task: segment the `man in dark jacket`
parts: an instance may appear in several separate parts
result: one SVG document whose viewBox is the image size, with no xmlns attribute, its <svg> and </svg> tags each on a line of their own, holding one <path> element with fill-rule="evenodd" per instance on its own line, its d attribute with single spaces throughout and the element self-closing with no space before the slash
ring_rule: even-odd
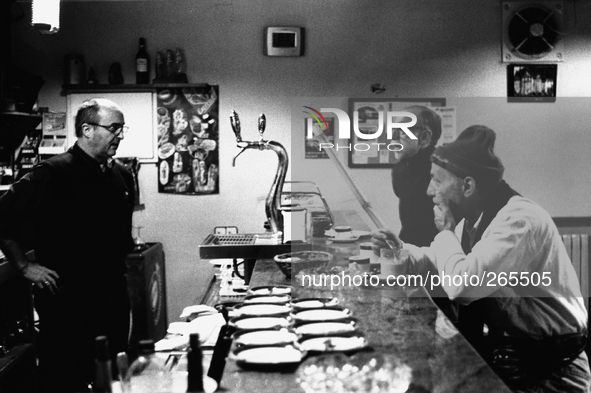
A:
<svg viewBox="0 0 591 393">
<path fill-rule="evenodd" d="M 428 246 L 438 232 L 434 224 L 433 201 L 426 193 L 430 178 L 431 163 L 430 158 L 441 135 L 441 120 L 438 114 L 429 108 L 417 105 L 405 108 L 405 111 L 415 114 L 417 118 L 417 124 L 409 129 L 419 139 L 413 140 L 399 130 L 394 135 L 394 141 L 402 145 L 403 149 L 395 153 L 395 157 L 398 161 L 392 168 L 392 183 L 395 195 L 399 198 L 399 216 L 401 223 L 400 240 L 421 246 Z"/>
<path fill-rule="evenodd" d="M 113 356 L 116 352 L 126 350 L 129 325 L 129 302 L 125 275 L 125 256 L 132 248 L 131 227 L 134 199 L 133 179 L 130 173 L 112 159 L 126 131 L 123 113 L 114 102 L 103 99 L 95 99 L 84 102 L 76 115 L 76 144 L 66 152 L 42 162 L 11 187 L 0 200 L 0 247 L 12 265 L 34 284 L 35 306 L 40 318 L 40 333 L 39 338 L 40 390 L 65 392 L 88 391 L 88 384 L 93 381 L 94 363 L 94 339 L 100 335 L 107 335 Z M 24 251 L 35 249 L 35 261 L 28 261 Z"/>
</svg>

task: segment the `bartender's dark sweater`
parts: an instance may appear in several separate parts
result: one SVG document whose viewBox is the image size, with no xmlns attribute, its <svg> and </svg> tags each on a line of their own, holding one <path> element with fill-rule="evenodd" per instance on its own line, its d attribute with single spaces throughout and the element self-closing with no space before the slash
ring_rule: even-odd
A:
<svg viewBox="0 0 591 393">
<path fill-rule="evenodd" d="M 419 151 L 409 159 L 395 164 L 392 170 L 392 182 L 394 193 L 399 199 L 399 216 L 401 223 L 401 230 L 399 236 L 402 241 L 418 246 L 429 246 L 438 232 L 434 223 L 434 217 L 432 197 L 428 196 L 426 192 L 430 181 L 430 174 L 431 164 L 430 157 L 435 147 L 429 147 Z"/>
<path fill-rule="evenodd" d="M 35 305 L 40 317 L 40 361 L 54 370 L 49 374 L 58 378 L 63 361 L 68 363 L 70 376 L 76 375 L 71 368 L 78 369 L 81 375 L 93 370 L 94 350 L 94 338 L 100 334 L 108 334 L 112 352 L 125 350 L 129 317 L 129 303 L 125 278 L 125 257 L 132 247 L 131 228 L 134 198 L 133 177 L 124 167 L 116 163 L 103 171 L 98 163 L 75 144 L 71 149 L 39 164 L 14 185 L 0 200 L 0 235 L 6 238 L 17 240 L 24 246 L 35 250 L 36 262 L 59 273 L 57 284 L 59 292 L 52 296 L 48 290 L 35 287 Z"/>
</svg>

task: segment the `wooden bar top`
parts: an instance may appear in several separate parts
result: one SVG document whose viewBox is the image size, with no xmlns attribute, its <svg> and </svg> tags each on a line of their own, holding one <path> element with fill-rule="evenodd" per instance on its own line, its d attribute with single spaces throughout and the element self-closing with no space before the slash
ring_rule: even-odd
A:
<svg viewBox="0 0 591 393">
<path fill-rule="evenodd" d="M 294 286 L 293 297 L 337 297 L 341 305 L 351 310 L 354 317 L 358 319 L 358 326 L 368 340 L 371 349 L 376 355 L 388 354 L 396 357 L 412 369 L 412 382 L 407 392 L 505 392 L 510 393 L 509 389 L 438 309 L 422 287 L 414 288 L 339 287 L 335 289 Z M 228 360 L 221 384 L 222 390 L 239 392 L 302 392 L 295 372 L 273 372 L 249 371 L 239 368 L 233 360 Z M 294 285 L 283 274 L 272 259 L 257 260 L 250 284 L 250 288 L 268 285 Z M 346 265 L 348 256 L 357 253 L 359 243 L 369 239 L 363 238 L 357 242 L 340 244 L 328 242 L 323 247 L 333 253 L 334 258 L 331 264 Z"/>
</svg>

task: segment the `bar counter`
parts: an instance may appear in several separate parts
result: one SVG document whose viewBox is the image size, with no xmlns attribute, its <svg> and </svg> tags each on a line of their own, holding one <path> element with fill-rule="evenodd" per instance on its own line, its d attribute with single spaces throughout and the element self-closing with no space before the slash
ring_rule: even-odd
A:
<svg viewBox="0 0 591 393">
<path fill-rule="evenodd" d="M 470 392 L 511 392 L 508 388 L 438 309 L 423 287 L 411 288 L 340 287 L 336 289 L 295 286 L 292 295 L 297 298 L 312 297 L 337 297 L 341 305 L 351 310 L 354 317 L 358 319 L 358 327 L 365 335 L 374 354 L 392 354 L 412 369 L 412 382 L 407 392 L 451 392 L 455 393 Z M 222 390 L 240 392 L 295 392 L 302 391 L 295 372 L 268 372 L 244 370 L 228 359 L 221 385 Z M 250 283 L 251 288 L 268 285 L 293 285 L 286 278 L 272 259 L 257 260 Z M 334 254 L 333 264 L 344 266 L 348 264 L 348 256 L 356 254 L 360 241 L 352 243 L 338 243 L 325 242 L 322 248 Z M 218 296 L 213 296 L 207 303 L 214 302 Z"/>
</svg>

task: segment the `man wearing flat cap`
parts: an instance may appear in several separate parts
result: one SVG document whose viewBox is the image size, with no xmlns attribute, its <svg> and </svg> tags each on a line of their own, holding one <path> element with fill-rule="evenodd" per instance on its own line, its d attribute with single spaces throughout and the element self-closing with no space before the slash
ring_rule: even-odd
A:
<svg viewBox="0 0 591 393">
<path fill-rule="evenodd" d="M 429 247 L 419 247 L 404 243 L 389 230 L 381 229 L 373 233 L 374 252 L 386 246 L 385 240 L 390 239 L 409 252 L 408 267 L 411 274 L 434 274 L 438 276 L 447 295 L 458 307 L 458 329 L 482 355 L 509 386 L 519 392 L 588 392 L 591 384 L 588 360 L 584 350 L 587 338 L 587 315 L 577 277 L 558 231 L 549 214 L 537 204 L 514 191 L 503 179 L 504 167 L 494 152 L 495 134 L 490 128 L 476 125 L 465 129 L 454 142 L 437 148 L 432 155 L 431 179 L 427 192 L 434 202 L 435 223 L 439 232 Z"/>
</svg>

